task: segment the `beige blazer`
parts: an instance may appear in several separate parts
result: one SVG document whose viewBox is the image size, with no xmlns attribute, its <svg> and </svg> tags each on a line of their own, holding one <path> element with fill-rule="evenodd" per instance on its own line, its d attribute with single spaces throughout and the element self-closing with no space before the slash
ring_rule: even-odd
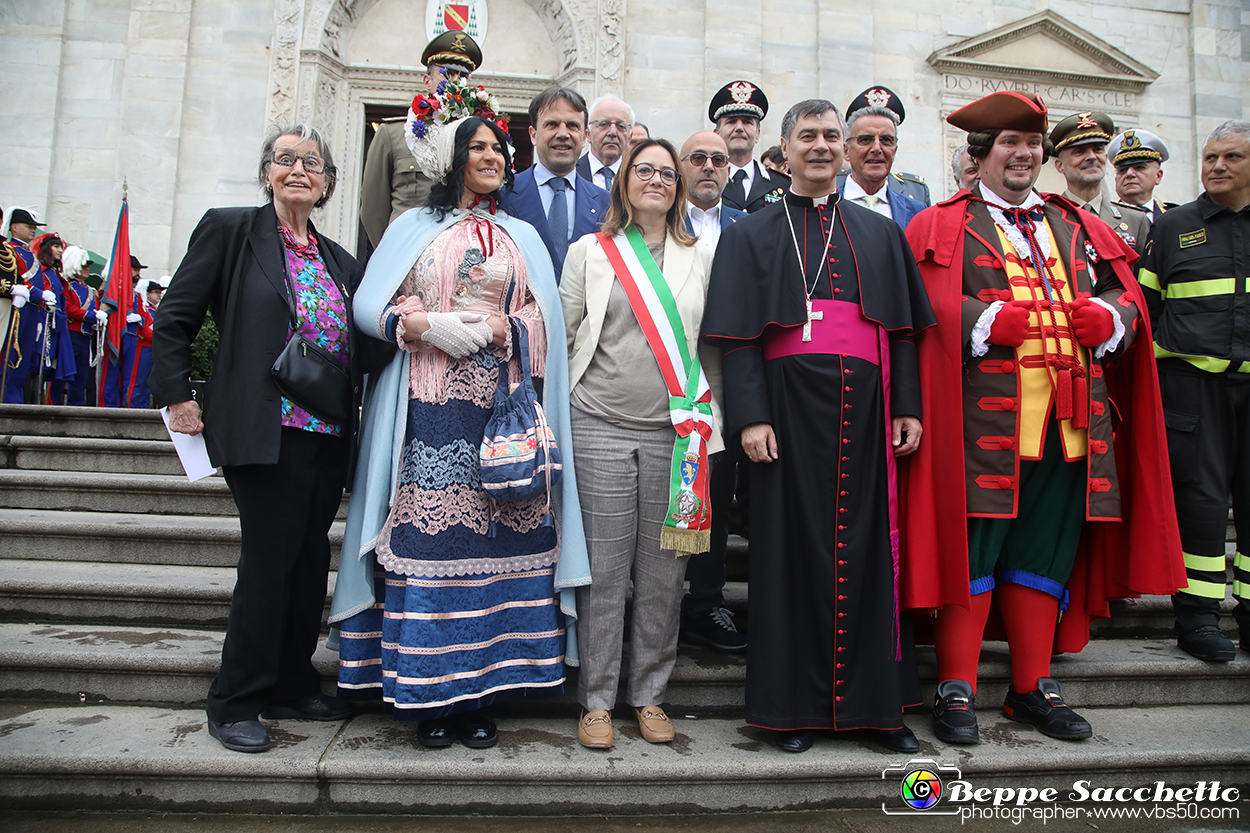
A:
<svg viewBox="0 0 1250 833">
<path fill-rule="evenodd" d="M 596 236 L 589 234 L 570 244 L 559 286 L 569 354 L 569 390 L 575 387 L 585 372 L 597 348 L 615 274 Z M 699 351 L 700 362 L 713 393 L 712 409 L 715 430 L 708 446 L 709 454 L 724 449 L 721 437 L 722 416 L 720 352 L 699 343 L 698 339 L 710 275 L 712 253 L 702 246 L 680 246 L 670 235 L 665 244 L 663 273 L 674 296 L 686 335 L 689 349 Z M 654 361 L 654 356 L 648 354 L 644 359 Z"/>
</svg>

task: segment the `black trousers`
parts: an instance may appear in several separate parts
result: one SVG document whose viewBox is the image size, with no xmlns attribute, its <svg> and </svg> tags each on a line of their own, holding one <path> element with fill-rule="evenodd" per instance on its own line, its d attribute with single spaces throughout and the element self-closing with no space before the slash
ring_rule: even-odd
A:
<svg viewBox="0 0 1250 833">
<path fill-rule="evenodd" d="M 689 591 L 682 601 L 683 613 L 688 616 L 700 615 L 725 605 L 723 591 L 726 580 L 726 555 L 730 509 L 738 482 L 738 464 L 746 460 L 740 441 L 727 441 L 726 449 L 710 456 L 711 471 L 709 479 L 709 496 L 712 512 L 710 551 L 691 555 L 687 563 L 686 578 L 689 583 Z"/>
<path fill-rule="evenodd" d="M 327 589 L 330 554 L 328 535 L 343 493 L 348 465 L 348 443 L 344 438 L 283 427 L 277 464 L 222 467 L 239 511 L 241 527 L 241 549 L 219 674 L 210 688 L 207 700 L 208 718 L 219 723 L 255 719 L 268 704 L 304 698 L 320 691 L 320 676 L 310 661 L 318 642 Z"/>
<path fill-rule="evenodd" d="M 1250 572 L 1239 545 L 1243 530 L 1250 536 L 1250 379 L 1203 372 L 1177 360 L 1165 360 L 1159 364 L 1160 387 L 1165 415 L 1174 494 L 1189 587 L 1172 596 L 1178 626 L 1184 630 L 1218 622 L 1219 606 L 1224 597 L 1227 579 L 1225 544 L 1230 493 L 1239 544 L 1234 569 L 1234 594 L 1238 600 L 1235 615 L 1243 635 L 1250 635 Z"/>
</svg>

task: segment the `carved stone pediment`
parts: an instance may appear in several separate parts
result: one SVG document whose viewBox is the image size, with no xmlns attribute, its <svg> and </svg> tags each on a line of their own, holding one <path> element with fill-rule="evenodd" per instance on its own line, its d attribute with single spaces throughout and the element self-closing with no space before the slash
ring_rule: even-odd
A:
<svg viewBox="0 0 1250 833">
<path fill-rule="evenodd" d="M 969 38 L 936 51 L 927 60 L 937 71 L 945 75 L 1007 79 L 1066 86 L 1141 93 L 1159 74 L 1086 30 L 1052 11 L 1048 10 L 975 37 Z M 981 94 L 994 91 L 986 88 Z"/>
</svg>

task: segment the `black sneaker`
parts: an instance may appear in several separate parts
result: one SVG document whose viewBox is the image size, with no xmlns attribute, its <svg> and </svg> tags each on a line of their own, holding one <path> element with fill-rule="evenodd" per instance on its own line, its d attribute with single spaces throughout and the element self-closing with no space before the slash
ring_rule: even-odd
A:
<svg viewBox="0 0 1250 833">
<path fill-rule="evenodd" d="M 1178 646 L 1197 659 L 1209 662 L 1229 662 L 1235 658 L 1236 647 L 1232 641 L 1223 636 L 1218 627 L 1214 625 L 1203 625 L 1198 627 L 1180 631 L 1177 642 Z M 1243 648 L 1246 643 L 1243 638 Z"/>
<path fill-rule="evenodd" d="M 715 607 L 708 611 L 690 616 L 682 615 L 680 631 L 680 640 L 687 643 L 706 646 L 722 653 L 737 654 L 745 652 L 747 647 L 747 636 L 737 631 L 732 621 L 733 614 L 724 607 Z"/>
<path fill-rule="evenodd" d="M 937 688 L 933 713 L 933 730 L 938 739 L 951 744 L 979 744 L 979 729 L 974 709 L 975 700 L 970 683 L 965 680 L 942 680 Z"/>
<path fill-rule="evenodd" d="M 1024 694 L 1017 693 L 1013 686 L 1009 688 L 1002 710 L 1004 715 L 1010 719 L 1033 725 L 1046 735 L 1057 739 L 1076 740 L 1092 737 L 1092 729 L 1089 723 L 1077 714 L 1064 703 L 1060 684 L 1051 677 L 1038 678 L 1038 689 Z"/>
</svg>

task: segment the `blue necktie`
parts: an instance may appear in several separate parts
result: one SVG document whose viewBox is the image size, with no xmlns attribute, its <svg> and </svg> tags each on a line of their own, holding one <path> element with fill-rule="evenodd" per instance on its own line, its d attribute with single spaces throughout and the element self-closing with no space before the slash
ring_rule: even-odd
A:
<svg viewBox="0 0 1250 833">
<path fill-rule="evenodd" d="M 614 178 L 614 173 L 611 168 L 605 167 L 600 170 L 602 170 L 605 186 L 605 190 L 611 191 Z"/>
<path fill-rule="evenodd" d="M 567 252 L 569 242 L 568 223 L 568 211 L 566 193 L 567 181 L 562 177 L 554 177 L 547 183 L 554 191 L 547 215 L 549 230 L 555 246 L 557 265 L 562 264 Z"/>
</svg>

